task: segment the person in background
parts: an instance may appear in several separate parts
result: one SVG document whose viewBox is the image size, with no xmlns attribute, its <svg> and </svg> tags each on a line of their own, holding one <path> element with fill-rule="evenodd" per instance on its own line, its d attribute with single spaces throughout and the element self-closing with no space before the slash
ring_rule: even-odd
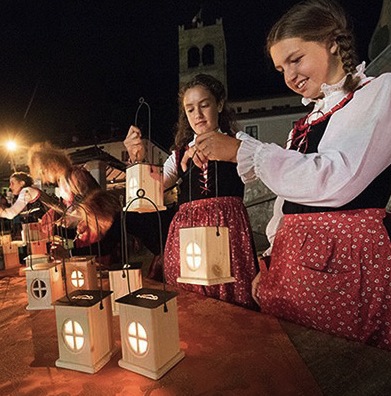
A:
<svg viewBox="0 0 391 396">
<path fill-rule="evenodd" d="M 58 194 L 67 208 L 75 202 L 79 202 L 86 197 L 88 193 L 94 190 L 101 189 L 98 183 L 88 171 L 88 170 L 81 166 L 73 165 L 69 156 L 65 151 L 47 142 L 33 144 L 29 150 L 28 155 L 28 165 L 32 176 L 36 179 L 40 179 L 43 184 L 51 184 L 58 187 Z"/>
<path fill-rule="evenodd" d="M 62 224 L 68 227 L 75 226 L 78 220 L 72 217 L 72 209 L 73 205 L 81 202 L 90 193 L 101 188 L 97 181 L 93 177 L 85 168 L 81 166 L 73 165 L 68 154 L 63 150 L 47 142 L 39 143 L 33 144 L 28 153 L 28 164 L 31 174 L 35 179 L 39 179 L 42 184 L 50 184 L 56 186 L 58 190 L 58 195 L 61 205 L 57 207 L 53 206 L 42 219 L 42 231 L 49 235 L 52 235 L 54 226 L 59 218 L 62 218 Z M 64 219 L 65 214 L 66 220 Z"/>
<path fill-rule="evenodd" d="M 222 83 L 211 75 L 198 74 L 181 88 L 178 95 L 179 115 L 173 152 L 164 164 L 164 185 L 166 189 L 178 182 L 180 190 L 178 197 L 178 210 L 170 224 L 164 255 L 164 274 L 168 283 L 218 299 L 239 305 L 247 308 L 256 309 L 256 305 L 251 295 L 251 281 L 258 270 L 251 228 L 247 212 L 243 203 L 244 185 L 237 174 L 235 165 L 228 162 L 208 161 L 204 155 L 194 149 L 195 137 L 213 131 L 221 135 L 236 136 L 238 129 L 233 111 L 227 106 L 225 89 Z M 177 283 L 180 270 L 179 228 L 217 225 L 229 227 L 231 266 L 231 272 L 236 281 L 219 285 L 205 286 Z M 128 151 L 131 162 L 143 160 L 145 156 L 145 148 L 141 138 L 141 132 L 137 127 L 131 126 L 124 143 Z"/>
<path fill-rule="evenodd" d="M 196 147 L 209 159 L 237 162 L 237 170 L 244 181 L 260 178 L 277 196 L 273 216 L 267 230 L 271 244 L 271 260 L 269 270 L 257 276 L 253 282 L 254 292 L 262 311 L 293 322 L 339 336 L 391 350 L 391 312 L 389 302 L 391 298 L 391 242 L 384 223 L 386 217 L 385 208 L 391 192 L 391 74 L 386 73 L 376 78 L 369 78 L 364 74 L 365 64 L 357 65 L 352 29 L 344 10 L 332 0 L 308 0 L 293 6 L 272 28 L 267 39 L 267 48 L 276 69 L 280 72 L 289 88 L 303 97 L 303 105 L 313 104 L 313 109 L 303 118 L 297 122 L 289 135 L 287 149 L 250 138 L 239 140 L 213 132 L 197 137 Z"/>
<path fill-rule="evenodd" d="M 1 205 L 0 210 L 0 217 L 8 219 L 13 219 L 23 211 L 28 211 L 32 212 L 34 209 L 33 204 L 39 202 L 40 195 L 40 190 L 33 186 L 34 182 L 33 178 L 25 172 L 14 172 L 10 177 L 10 183 L 9 188 L 13 195 L 16 199 L 14 203 L 9 207 L 5 205 Z"/>
</svg>

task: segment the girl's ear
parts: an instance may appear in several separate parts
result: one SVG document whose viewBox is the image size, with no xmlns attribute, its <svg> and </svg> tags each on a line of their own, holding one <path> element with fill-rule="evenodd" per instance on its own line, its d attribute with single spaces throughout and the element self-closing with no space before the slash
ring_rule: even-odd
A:
<svg viewBox="0 0 391 396">
<path fill-rule="evenodd" d="M 334 41 L 330 43 L 330 50 L 331 54 L 336 55 L 338 54 L 338 50 L 339 48 L 338 44 Z"/>
<path fill-rule="evenodd" d="M 224 105 L 224 101 L 221 101 L 218 105 L 217 107 L 218 111 L 218 113 L 221 113 Z"/>
</svg>

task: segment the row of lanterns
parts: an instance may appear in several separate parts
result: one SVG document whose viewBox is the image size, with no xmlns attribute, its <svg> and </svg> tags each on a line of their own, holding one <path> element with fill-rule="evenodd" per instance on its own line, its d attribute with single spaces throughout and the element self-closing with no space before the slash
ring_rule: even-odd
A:
<svg viewBox="0 0 391 396">
<path fill-rule="evenodd" d="M 26 309 L 55 309 L 59 351 L 59 358 L 55 364 L 59 367 L 90 373 L 95 373 L 103 367 L 116 352 L 112 328 L 112 315 L 119 315 L 121 340 L 122 356 L 118 363 L 120 367 L 157 380 L 184 358 L 184 352 L 180 350 L 176 292 L 143 288 L 140 268 L 125 268 L 109 272 L 110 291 L 99 289 L 94 257 L 76 258 L 68 259 L 65 263 L 32 263 L 26 270 L 27 290 L 29 303 Z M 230 275 L 230 256 L 228 228 L 218 226 L 185 228 L 180 230 L 180 275 L 178 282 L 206 285 L 210 285 L 235 281 Z M 127 211 L 149 212 L 164 210 L 163 193 L 163 178 L 162 167 L 145 163 L 135 163 L 126 169 L 126 201 L 130 203 L 123 209 Z M 61 272 L 65 268 L 65 282 L 62 281 Z"/>
</svg>

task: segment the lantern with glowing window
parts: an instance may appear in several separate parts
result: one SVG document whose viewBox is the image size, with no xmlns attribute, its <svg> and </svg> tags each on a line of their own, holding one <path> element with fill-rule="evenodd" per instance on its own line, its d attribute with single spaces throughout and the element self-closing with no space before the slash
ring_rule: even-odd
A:
<svg viewBox="0 0 391 396">
<path fill-rule="evenodd" d="M 52 309 L 54 308 L 53 303 L 64 295 L 64 290 L 61 272 L 60 262 L 56 261 L 52 262 L 45 262 L 43 258 L 39 263 L 31 263 L 31 265 L 26 267 L 25 271 L 27 288 L 28 304 L 26 308 L 28 310 L 37 310 Z"/>
<path fill-rule="evenodd" d="M 211 285 L 225 283 L 234 282 L 235 278 L 231 276 L 230 258 L 229 232 L 228 227 L 214 226 L 209 227 L 198 227 L 184 228 L 180 229 L 180 277 L 176 280 L 181 283 L 197 284 L 202 285 Z"/>
<path fill-rule="evenodd" d="M 68 293 L 77 290 L 84 289 L 90 290 L 94 290 L 98 289 L 98 283 L 96 263 L 94 256 L 75 256 L 65 261 L 65 268 L 66 284 Z"/>
<path fill-rule="evenodd" d="M 126 201 L 128 202 L 137 197 L 138 190 L 143 190 L 146 197 L 147 197 L 154 202 L 159 210 L 164 210 L 165 208 L 163 200 L 163 169 L 161 166 L 144 163 L 136 163 L 129 166 L 126 170 Z M 133 206 L 127 208 L 128 211 L 144 212 L 151 212 L 156 210 L 152 204 L 146 200 L 137 200 Z"/>
<path fill-rule="evenodd" d="M 55 302 L 55 308 L 59 353 L 59 359 L 56 360 L 55 366 L 88 373 L 95 373 L 101 369 L 111 358 L 117 350 L 113 339 L 112 320 L 112 314 L 110 297 L 111 291 L 95 290 L 77 290 Z"/>
<path fill-rule="evenodd" d="M 177 293 L 153 289 L 143 288 L 133 293 L 116 300 L 119 305 L 120 329 L 121 335 L 122 357 L 118 363 L 120 367 L 156 380 L 160 378 L 180 361 L 184 358 L 184 352 L 180 350 L 176 297 Z"/>
<path fill-rule="evenodd" d="M 143 190 L 146 197 L 153 201 L 156 206 L 159 210 L 164 210 L 165 208 L 163 201 L 163 170 L 162 166 L 154 165 L 153 151 L 151 149 L 151 110 L 149 104 L 145 101 L 143 97 L 139 97 L 139 105 L 136 112 L 134 125 L 138 125 L 138 115 L 140 110 L 144 105 L 148 111 L 148 136 L 146 148 L 146 158 L 138 158 L 137 162 L 126 168 L 126 203 L 137 197 L 138 190 Z M 126 210 L 141 212 L 147 212 L 156 211 L 155 206 L 148 201 L 144 200 L 138 200 L 130 209 L 129 205 Z M 146 159 L 149 162 L 141 162 Z"/>
<path fill-rule="evenodd" d="M 113 270 L 109 270 L 109 274 L 110 290 L 113 292 L 111 296 L 112 307 L 113 315 L 119 315 L 119 305 L 114 301 L 117 299 L 134 291 L 142 288 L 142 275 L 141 264 L 133 265 L 124 265 L 123 269 Z"/>
</svg>

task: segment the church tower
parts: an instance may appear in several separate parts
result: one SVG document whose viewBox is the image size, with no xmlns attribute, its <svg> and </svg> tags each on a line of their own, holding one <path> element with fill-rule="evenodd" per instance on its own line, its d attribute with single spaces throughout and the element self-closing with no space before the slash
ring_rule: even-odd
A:
<svg viewBox="0 0 391 396">
<path fill-rule="evenodd" d="M 201 18 L 202 8 L 197 15 L 193 18 L 191 27 L 187 28 L 183 25 L 179 26 L 179 84 L 188 81 L 197 74 L 202 73 L 211 74 L 222 82 L 227 90 L 226 53 L 226 47 L 222 19 L 217 19 L 215 24 L 206 26 Z"/>
</svg>

